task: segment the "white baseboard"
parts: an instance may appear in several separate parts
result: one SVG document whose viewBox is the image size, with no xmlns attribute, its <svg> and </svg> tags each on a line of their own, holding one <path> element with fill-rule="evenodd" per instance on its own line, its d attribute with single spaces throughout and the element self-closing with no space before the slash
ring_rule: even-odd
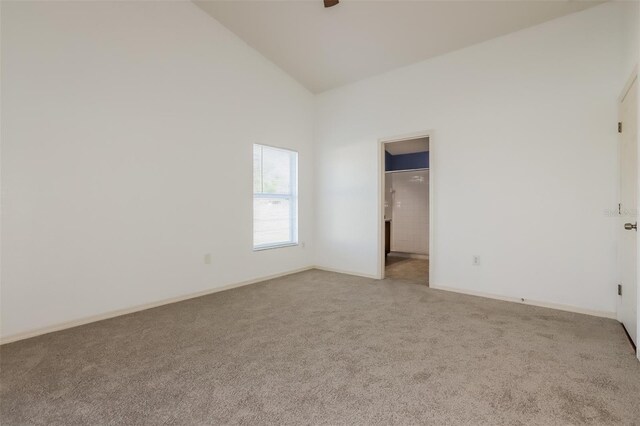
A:
<svg viewBox="0 0 640 426">
<path fill-rule="evenodd" d="M 347 275 L 357 276 L 367 278 L 375 279 L 379 279 L 377 275 L 367 274 L 356 272 L 338 269 L 316 265 L 312 268 L 315 269 L 321 270 L 323 271 L 339 273 Z"/>
<path fill-rule="evenodd" d="M 0 345 L 10 343 L 45 334 L 63 330 L 107 319 L 153 308 L 215 293 L 261 282 L 293 274 L 316 268 L 313 266 L 309 266 L 302 268 L 288 271 L 281 273 L 236 283 L 234 283 L 198 292 L 150 303 L 108 312 L 101 314 L 95 315 L 53 325 L 7 336 L 0 338 Z"/>
<path fill-rule="evenodd" d="M 91 316 L 7 336 L 0 338 L 0 345 L 6 344 L 41 335 L 71 328 L 107 319 L 153 308 L 227 290 L 257 283 L 297 273 L 314 269 L 374 279 L 379 279 L 376 275 L 355 272 L 314 265 L 254 279 L 222 286 L 198 292 L 150 303 Z M 612 319 L 616 319 L 616 312 L 592 310 L 566 305 L 502 296 L 488 293 L 478 292 L 438 285 L 430 285 L 430 288 L 492 299 L 542 307 Z"/>
<path fill-rule="evenodd" d="M 430 288 L 446 291 L 469 295 L 492 299 L 516 303 L 535 306 L 582 314 L 612 319 L 616 319 L 616 312 L 603 311 L 587 309 L 573 306 L 532 300 L 498 295 L 493 294 L 462 289 L 438 285 L 430 285 Z"/>
</svg>

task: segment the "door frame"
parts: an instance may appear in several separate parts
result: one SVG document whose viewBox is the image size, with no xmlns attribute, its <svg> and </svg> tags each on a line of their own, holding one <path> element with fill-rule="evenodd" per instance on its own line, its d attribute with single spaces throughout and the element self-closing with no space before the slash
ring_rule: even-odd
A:
<svg viewBox="0 0 640 426">
<path fill-rule="evenodd" d="M 378 138 L 378 219 L 378 262 L 377 279 L 384 279 L 385 275 L 385 222 L 384 218 L 385 182 L 386 177 L 385 172 L 385 144 L 426 137 L 429 137 L 429 274 L 428 278 L 430 287 L 433 283 L 434 270 L 435 224 L 435 211 L 434 207 L 435 199 L 435 172 L 436 168 L 435 153 L 435 130 L 426 130 L 407 134 Z"/>
</svg>

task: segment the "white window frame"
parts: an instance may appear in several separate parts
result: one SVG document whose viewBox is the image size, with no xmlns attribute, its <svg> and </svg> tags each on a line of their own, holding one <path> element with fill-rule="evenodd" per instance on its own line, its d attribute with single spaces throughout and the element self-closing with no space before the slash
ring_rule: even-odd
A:
<svg viewBox="0 0 640 426">
<path fill-rule="evenodd" d="M 255 245 L 255 210 L 252 210 L 252 238 L 253 251 L 260 251 L 278 248 L 296 246 L 299 244 L 298 239 L 298 161 L 299 153 L 294 150 L 263 144 L 252 144 L 253 150 L 257 146 L 270 149 L 283 151 L 295 154 L 291 156 L 290 173 L 290 193 L 282 194 L 277 194 L 260 192 L 260 193 L 253 192 L 253 202 L 256 198 L 267 199 L 290 199 L 290 228 L 291 240 L 284 242 L 270 243 Z M 252 178 L 253 176 L 253 165 L 252 163 Z M 264 169 L 261 167 L 261 174 Z M 252 180 L 252 189 L 253 187 L 253 178 Z M 252 202 L 252 209 L 254 208 Z"/>
</svg>

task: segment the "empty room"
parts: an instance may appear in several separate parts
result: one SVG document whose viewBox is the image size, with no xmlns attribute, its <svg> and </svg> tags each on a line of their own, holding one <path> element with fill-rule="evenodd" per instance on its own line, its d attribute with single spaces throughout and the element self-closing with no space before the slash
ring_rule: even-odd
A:
<svg viewBox="0 0 640 426">
<path fill-rule="evenodd" d="M 210 425 L 226 424 L 391 425 L 627 425 L 640 424 L 638 240 L 638 63 L 640 56 L 639 1 L 203 0 L 51 0 L 0 0 L 0 186 L 0 425 Z"/>
</svg>

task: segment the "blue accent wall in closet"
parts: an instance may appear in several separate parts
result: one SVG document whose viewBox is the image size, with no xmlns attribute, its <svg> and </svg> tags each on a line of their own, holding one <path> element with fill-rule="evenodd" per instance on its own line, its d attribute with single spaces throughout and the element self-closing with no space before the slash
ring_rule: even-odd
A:
<svg viewBox="0 0 640 426">
<path fill-rule="evenodd" d="M 429 151 L 407 154 L 392 155 L 385 151 L 385 171 L 395 171 L 415 169 L 429 168 Z"/>
</svg>

